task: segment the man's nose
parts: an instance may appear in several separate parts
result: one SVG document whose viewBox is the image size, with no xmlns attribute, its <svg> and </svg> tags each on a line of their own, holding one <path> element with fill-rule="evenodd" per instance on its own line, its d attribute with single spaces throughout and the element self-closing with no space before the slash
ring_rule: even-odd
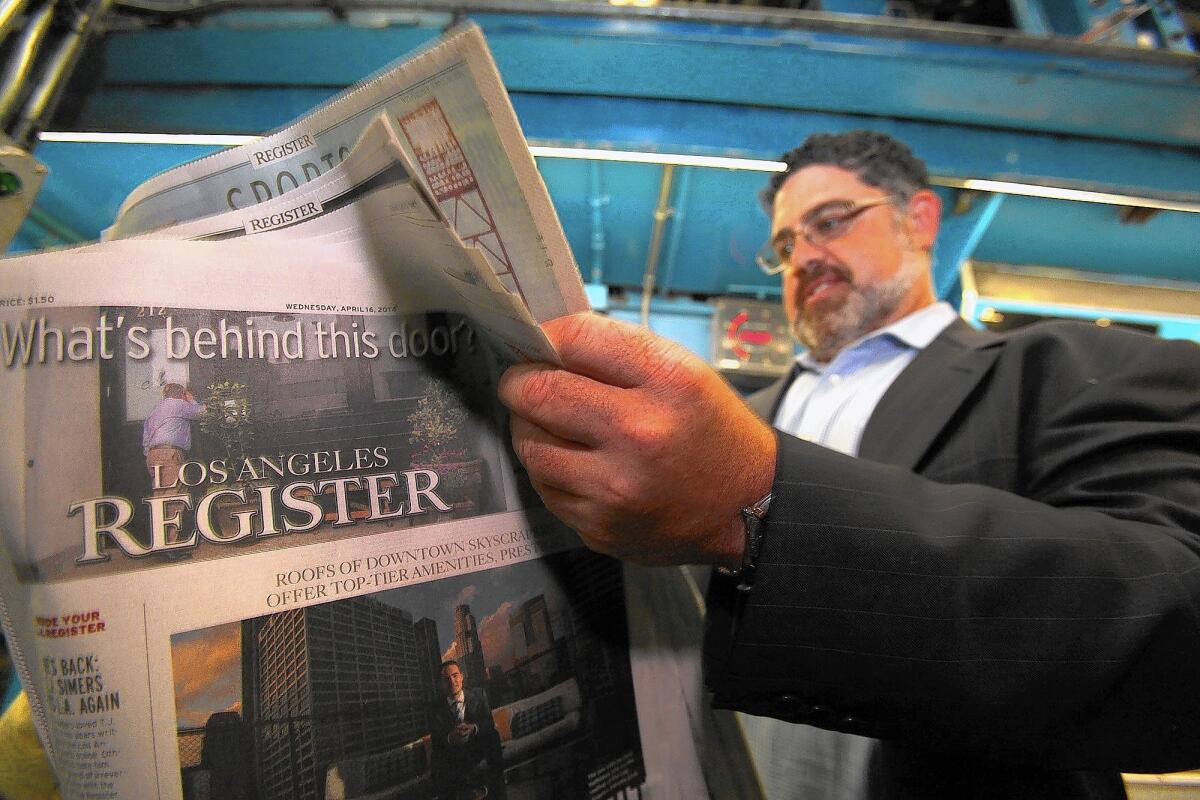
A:
<svg viewBox="0 0 1200 800">
<path fill-rule="evenodd" d="M 792 244 L 792 249 L 787 261 L 788 270 L 794 272 L 798 276 L 802 276 L 806 273 L 811 271 L 813 267 L 819 265 L 822 261 L 826 253 L 802 236 L 796 236 Z"/>
<path fill-rule="evenodd" d="M 810 248 L 803 253 L 798 249 L 794 250 L 788 261 L 786 272 L 791 274 L 794 279 L 802 281 L 816 270 L 820 269 L 824 262 L 823 253 Z"/>
</svg>

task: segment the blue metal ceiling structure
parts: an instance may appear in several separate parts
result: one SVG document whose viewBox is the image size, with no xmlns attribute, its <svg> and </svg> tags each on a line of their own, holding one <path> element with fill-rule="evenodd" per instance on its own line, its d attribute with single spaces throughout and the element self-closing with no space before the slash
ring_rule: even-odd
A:
<svg viewBox="0 0 1200 800">
<path fill-rule="evenodd" d="M 538 143 L 671 153 L 775 157 L 813 132 L 873 127 L 905 139 L 945 182 L 990 178 L 1200 204 L 1200 59 L 1190 54 L 1082 44 L 1004 30 L 799 12 L 674 9 L 625 10 L 577 4 L 510 5 L 506 13 L 470 12 L 486 34 L 526 135 Z M 88 53 L 54 127 L 72 130 L 258 134 L 277 127 L 437 35 L 456 16 L 432 0 L 417 7 L 355 7 L 340 19 L 323 11 L 271 9 L 222 13 L 164 27 L 116 26 Z M 937 285 L 950 294 L 961 258 L 1081 269 L 1134 279 L 1200 280 L 1200 214 L 1162 210 L 1135 225 L 1116 206 L 999 195 L 960 204 L 957 189 L 943 188 L 948 213 L 938 248 Z M 683 166 L 673 177 L 665 242 L 654 269 L 662 295 L 773 294 L 777 284 L 753 269 L 753 256 L 768 226 L 753 197 L 767 177 L 757 172 Z M 585 279 L 631 289 L 641 285 L 663 168 L 658 165 L 540 159 L 539 164 Z M 36 152 L 53 170 L 39 201 L 43 229 L 29 226 L 18 243 L 28 247 L 53 242 L 65 227 L 89 238 L 110 222 L 124 194 L 153 173 L 205 153 L 209 147 L 45 143 Z"/>
</svg>

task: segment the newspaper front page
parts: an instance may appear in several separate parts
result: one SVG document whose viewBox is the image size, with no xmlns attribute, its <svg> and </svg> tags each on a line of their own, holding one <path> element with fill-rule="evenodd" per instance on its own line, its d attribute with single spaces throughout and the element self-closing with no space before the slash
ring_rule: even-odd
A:
<svg viewBox="0 0 1200 800">
<path fill-rule="evenodd" d="M 648 785 L 647 736 L 687 751 L 687 719 L 639 720 L 619 565 L 582 549 L 573 534 L 547 515 L 512 460 L 494 385 L 507 360 L 467 316 L 430 310 L 421 297 L 406 305 L 370 265 L 349 263 L 337 246 L 246 237 L 232 243 L 118 241 L 101 250 L 17 259 L 0 276 L 0 296 L 23 302 L 0 307 L 4 415 L 2 527 L 4 613 L 66 798 L 430 798 L 488 789 L 490 796 L 603 798 Z M 469 736 L 455 743 L 441 664 L 452 658 L 462 679 Z"/>
<path fill-rule="evenodd" d="M 335 163 L 292 192 L 233 209 L 213 207 L 211 185 L 173 195 L 171 188 L 210 180 L 203 161 L 140 189 L 125 206 L 147 214 L 160 195 L 190 199 L 153 223 L 127 225 L 120 240 L 6 261 L 0 273 L 0 413 L 6 435 L 0 442 L 0 616 L 65 798 L 281 799 L 698 797 L 705 794 L 683 685 L 670 657 L 642 646 L 656 635 L 629 623 L 621 567 L 591 552 L 544 510 L 508 447 L 507 416 L 494 397 L 498 376 L 516 358 L 557 359 L 536 322 L 584 303 L 574 266 L 543 254 L 567 250 L 540 183 L 510 176 L 485 185 L 502 250 L 544 256 L 507 274 L 497 266 L 495 241 L 473 234 L 438 190 L 396 111 L 372 107 Z M 450 76 L 478 57 L 479 33 L 468 30 L 440 49 Z M 450 115 L 452 138 L 498 141 L 481 119 Z M 446 108 L 482 92 L 469 81 L 433 95 Z M 477 176 L 500 168 L 464 147 L 458 166 Z M 546 214 L 512 207 L 542 196 Z"/>
</svg>

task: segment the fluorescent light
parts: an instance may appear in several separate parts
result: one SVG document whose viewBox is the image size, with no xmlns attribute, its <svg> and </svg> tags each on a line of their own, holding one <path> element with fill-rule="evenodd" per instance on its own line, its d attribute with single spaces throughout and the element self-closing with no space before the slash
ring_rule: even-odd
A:
<svg viewBox="0 0 1200 800">
<path fill-rule="evenodd" d="M 931 177 L 932 184 L 945 187 L 1004 194 L 1193 213 L 1200 213 L 1200 203 L 1165 200 L 1147 197 L 987 179 L 962 179 L 943 177 Z M 699 167 L 766 172 L 784 172 L 787 165 L 778 161 L 741 158 L 587 148 L 577 148 L 530 145 L 531 154 L 541 157 Z M 47 131 L 40 134 L 41 141 L 84 143 L 163 144 L 217 146 L 236 146 L 259 140 L 259 136 L 237 135 L 64 132 Z"/>
<path fill-rule="evenodd" d="M 1063 200 L 1196 213 L 1200 213 L 1200 203 L 1179 202 L 1146 197 L 1013 182 L 984 179 L 955 180 L 951 179 L 934 179 L 939 185 L 970 190 Z"/>
<path fill-rule="evenodd" d="M 783 172 L 786 167 L 782 162 L 739 158 L 581 148 L 573 148 L 530 145 L 530 151 L 534 156 L 575 159 L 734 169 L 768 172 Z M 150 144 L 236 146 L 259 140 L 261 136 L 204 134 L 164 134 L 129 132 L 75 132 L 47 131 L 40 134 L 41 141 L 83 143 Z"/>
<path fill-rule="evenodd" d="M 122 133 L 96 132 L 57 132 L 47 131 L 38 135 L 41 141 L 80 143 L 149 144 L 220 146 L 237 146 L 259 140 L 261 136 L 201 134 L 164 134 L 129 132 Z"/>
<path fill-rule="evenodd" d="M 960 179 L 931 177 L 931 182 L 937 185 L 953 188 L 1054 199 L 1195 213 L 1200 213 L 1200 203 L 1179 202 L 1146 197 L 986 179 Z M 685 166 L 693 166 L 769 172 L 782 172 L 786 170 L 784 162 L 737 158 L 579 148 L 552 147 L 531 145 L 530 150 L 535 156 Z"/>
<path fill-rule="evenodd" d="M 741 158 L 596 149 L 556 147 L 531 145 L 529 149 L 533 155 L 542 157 L 609 161 L 718 168 L 767 172 L 783 172 L 786 168 L 783 162 Z"/>
</svg>

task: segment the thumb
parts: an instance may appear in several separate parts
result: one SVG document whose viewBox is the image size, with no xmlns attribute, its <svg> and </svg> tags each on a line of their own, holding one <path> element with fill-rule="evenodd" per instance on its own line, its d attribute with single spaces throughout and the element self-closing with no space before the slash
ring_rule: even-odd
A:
<svg viewBox="0 0 1200 800">
<path fill-rule="evenodd" d="M 667 367 L 692 358 L 686 349 L 639 326 L 589 312 L 555 318 L 542 324 L 542 330 L 559 353 L 564 369 L 619 388 L 631 388 L 648 384 Z"/>
</svg>

